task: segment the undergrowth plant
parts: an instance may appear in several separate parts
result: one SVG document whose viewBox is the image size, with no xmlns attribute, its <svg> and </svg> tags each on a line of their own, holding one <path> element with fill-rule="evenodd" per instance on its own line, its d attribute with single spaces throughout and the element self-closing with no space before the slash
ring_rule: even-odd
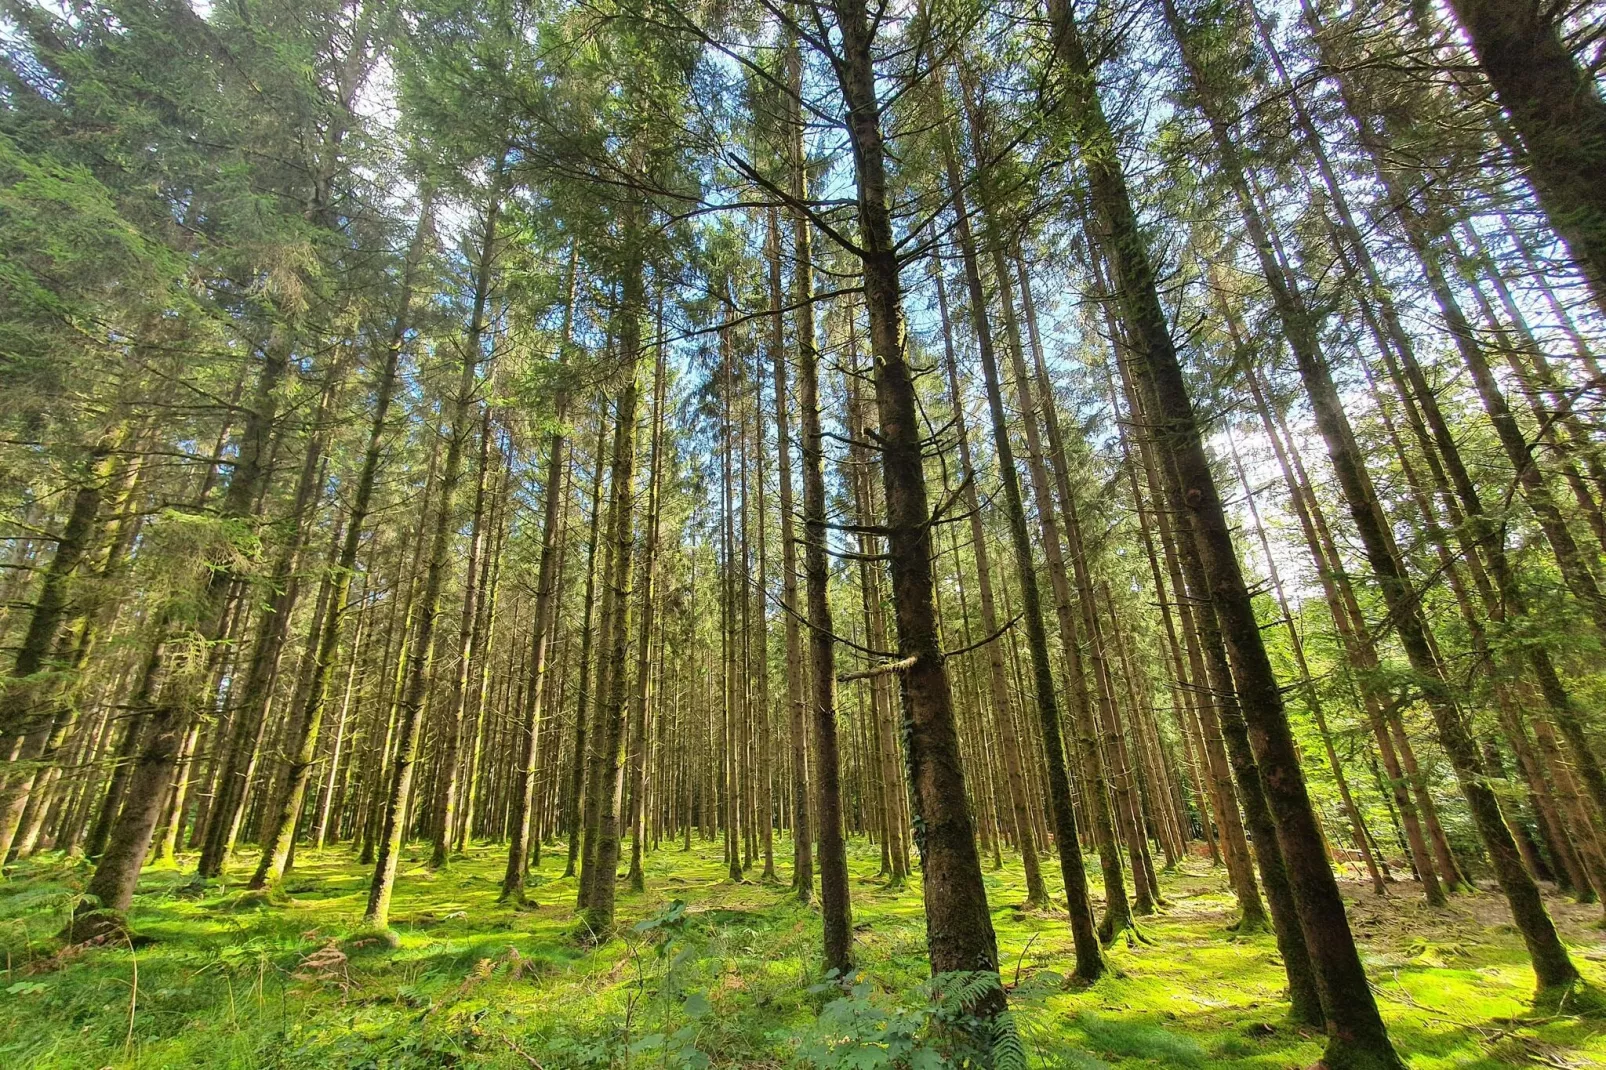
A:
<svg viewBox="0 0 1606 1070">
<path fill-rule="evenodd" d="M 841 993 L 824 1005 L 815 1024 L 803 1039 L 799 1054 L 818 1070 L 937 1070 L 951 1066 L 984 1070 L 1028 1070 L 1036 1016 L 1048 997 L 1064 990 L 1065 978 L 1054 970 L 1040 970 L 1013 988 L 1008 997 L 1010 1009 L 990 1018 L 978 1016 L 977 1010 L 1003 983 L 994 971 L 963 971 L 938 974 L 908 993 L 885 993 L 853 973 L 842 979 L 832 974 L 809 990 L 815 994 Z"/>
</svg>

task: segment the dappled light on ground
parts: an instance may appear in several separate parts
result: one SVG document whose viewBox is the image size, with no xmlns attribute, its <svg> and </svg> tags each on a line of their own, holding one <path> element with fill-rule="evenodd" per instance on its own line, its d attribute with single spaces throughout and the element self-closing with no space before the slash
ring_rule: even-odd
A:
<svg viewBox="0 0 1606 1070">
<path fill-rule="evenodd" d="M 840 990 L 820 983 L 818 910 L 798 905 L 783 884 L 730 882 L 717 844 L 673 845 L 647 855 L 647 893 L 620 892 L 621 934 L 597 946 L 580 939 L 559 851 L 549 854 L 531 882 L 531 907 L 498 904 L 503 852 L 486 845 L 432 873 L 418 848 L 406 854 L 392 917 L 396 945 L 360 930 L 368 873 L 343 849 L 303 852 L 281 888 L 266 896 L 247 894 L 240 868 L 197 896 L 184 869 L 147 869 L 136 900 L 132 941 L 65 951 L 55 939 L 87 870 L 53 857 L 29 862 L 0 887 L 0 927 L 9 960 L 0 1007 L 0 1066 L 35 1067 L 134 1066 L 502 1067 L 923 1065 L 890 1060 L 905 1030 L 920 1051 L 926 938 L 917 872 L 902 889 L 888 889 L 876 874 L 879 852 L 857 840 L 850 855 L 859 987 L 822 1019 Z M 1321 1055 L 1321 1039 L 1287 1025 L 1282 974 L 1271 935 L 1227 932 L 1235 910 L 1221 873 L 1196 860 L 1162 880 L 1169 906 L 1141 923 L 1148 942 L 1117 942 L 1109 975 L 1085 990 L 1068 985 L 1072 938 L 1059 913 L 1023 909 L 1025 879 L 1016 864 L 985 874 L 1011 1002 L 1033 1067 L 1311 1066 Z M 1539 1018 L 1528 1005 L 1532 981 L 1519 938 L 1494 894 L 1456 897 L 1446 911 L 1429 910 L 1415 885 L 1398 884 L 1384 901 L 1347 882 L 1352 922 L 1392 1036 L 1412 1067 L 1587 1066 L 1606 1058 L 1606 1025 L 1561 1014 Z M 1606 951 L 1592 908 L 1552 898 L 1550 908 L 1589 977 L 1600 983 Z M 840 1022 L 861 1030 L 849 1062 Z"/>
</svg>

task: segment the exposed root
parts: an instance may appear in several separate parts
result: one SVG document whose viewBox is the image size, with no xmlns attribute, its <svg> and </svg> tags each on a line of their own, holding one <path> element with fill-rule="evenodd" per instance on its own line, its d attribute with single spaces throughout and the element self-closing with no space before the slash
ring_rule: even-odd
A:
<svg viewBox="0 0 1606 1070">
<path fill-rule="evenodd" d="M 132 939 L 126 918 L 121 912 L 105 909 L 80 907 L 60 935 L 67 946 L 98 945 L 123 942 Z"/>
<path fill-rule="evenodd" d="M 1534 998 L 1534 1008 L 1551 1017 L 1578 1017 L 1594 1019 L 1606 1018 L 1606 996 L 1583 980 L 1579 979 L 1569 984 L 1544 987 L 1537 991 Z"/>
<path fill-rule="evenodd" d="M 1242 914 L 1226 927 L 1226 931 L 1239 935 L 1246 935 L 1270 931 L 1271 927 L 1269 917 L 1263 914 Z"/>
<path fill-rule="evenodd" d="M 1124 936 L 1129 947 L 1142 943 L 1146 944 L 1151 943 L 1141 932 L 1133 914 L 1129 910 L 1118 914 L 1111 912 L 1106 914 L 1098 929 L 1098 936 L 1102 946 L 1108 947 Z"/>
<path fill-rule="evenodd" d="M 366 926 L 355 930 L 342 941 L 342 947 L 347 953 L 372 948 L 384 948 L 392 950 L 400 948 L 400 935 L 391 929 Z"/>
</svg>

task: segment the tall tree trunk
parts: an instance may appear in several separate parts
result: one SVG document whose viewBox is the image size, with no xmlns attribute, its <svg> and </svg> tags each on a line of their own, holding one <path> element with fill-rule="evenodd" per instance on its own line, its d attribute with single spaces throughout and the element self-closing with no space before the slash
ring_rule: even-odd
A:
<svg viewBox="0 0 1606 1070">
<path fill-rule="evenodd" d="M 791 421 L 784 333 L 780 225 L 776 209 L 768 211 L 768 269 L 771 311 L 770 338 L 777 443 L 778 499 L 780 518 L 783 629 L 786 658 L 786 697 L 790 737 L 793 862 L 792 890 L 806 903 L 812 892 L 812 837 L 808 802 L 807 741 L 803 654 L 797 584 L 798 567 L 795 535 Z M 790 84 L 794 75 L 800 76 L 796 39 L 788 35 L 784 57 L 789 79 L 788 108 L 796 107 L 792 95 L 801 89 Z M 800 261 L 794 269 L 800 280 L 807 270 Z"/>
<path fill-rule="evenodd" d="M 757 830 L 763 862 L 761 881 L 775 882 L 774 851 L 775 808 L 774 789 L 773 719 L 770 700 L 769 617 L 768 527 L 766 501 L 766 436 L 762 397 L 763 366 L 761 357 L 755 357 L 754 372 L 753 437 L 755 441 L 755 512 L 757 520 L 756 581 L 751 593 L 754 639 L 756 740 L 758 789 L 755 804 L 758 814 Z"/>
<path fill-rule="evenodd" d="M 84 460 L 83 482 L 77 487 L 64 525 L 34 602 L 0 705 L 0 741 L 6 741 L 28 729 L 36 729 L 41 709 L 51 709 L 47 696 L 55 690 L 56 680 L 40 682 L 29 678 L 60 667 L 51 664 L 61 627 L 74 615 L 69 591 L 72 577 L 91 548 L 100 509 L 126 429 L 117 424 L 102 433 Z"/>
<path fill-rule="evenodd" d="M 1366 713 L 1389 779 L 1384 793 L 1392 800 L 1396 819 L 1403 825 L 1406 849 L 1430 906 L 1441 907 L 1447 902 L 1428 843 L 1387 724 L 1385 709 L 1392 699 L 1376 682 L 1380 659 L 1346 574 L 1319 503 L 1315 498 L 1299 455 L 1284 443 L 1291 440 L 1274 415 L 1252 365 L 1245 362 L 1241 370 L 1288 487 L 1291 500 L 1328 601 L 1330 612 L 1354 676 L 1359 676 L 1360 703 Z"/>
<path fill-rule="evenodd" d="M 388 929 L 390 905 L 401 848 L 408 832 L 406 822 L 419 753 L 421 734 L 434 661 L 435 631 L 440 616 L 442 591 L 446 576 L 464 450 L 471 433 L 470 422 L 486 324 L 486 310 L 494 272 L 501 198 L 499 165 L 498 185 L 485 211 L 475 275 L 473 305 L 456 386 L 449 400 L 448 443 L 440 477 L 435 515 L 431 518 L 430 547 L 419 605 L 419 618 L 412 640 L 396 730 L 396 750 L 385 800 L 383 821 L 364 919 L 367 927 Z"/>
<path fill-rule="evenodd" d="M 11 768 L 0 772 L 0 863 L 7 858 L 31 800 L 35 800 L 42 780 L 50 780 L 55 756 L 76 721 L 77 705 L 70 697 L 74 682 L 66 677 L 81 672 L 99 622 L 93 617 L 85 619 L 77 637 L 60 635 L 62 625 L 77 614 L 68 588 L 96 541 L 98 515 L 109 491 L 116 500 L 116 450 L 124 438 L 124 427 L 118 426 L 103 433 L 85 461 L 84 481 L 78 488 L 38 594 L 8 684 L 0 694 L 0 742 L 17 730 L 21 738 L 11 757 Z M 108 566 L 119 558 L 115 545 L 107 551 Z M 138 468 L 127 464 L 122 478 L 125 483 Z"/>
<path fill-rule="evenodd" d="M 1046 464 L 1039 419 L 1054 419 L 1044 408 L 1052 402 L 1035 396 L 1023 353 L 1006 256 L 995 235 L 989 243 L 1004 328 L 1005 349 L 1015 384 L 1017 412 L 1027 445 L 1027 462 L 1046 565 L 1052 585 L 1064 659 L 1082 788 L 1081 797 L 1097 842 L 1106 899 L 1105 914 L 1098 931 L 1102 942 L 1111 943 L 1124 931 L 1135 926 L 1116 835 L 1118 805 L 1126 800 L 1114 793 L 1101 744 L 1112 728 L 1115 713 L 1104 685 L 1102 659 L 1095 638 L 1092 592 L 1078 542 L 1069 525 L 1074 521 L 1074 508 L 1067 477 L 1060 488 L 1062 496 L 1057 503 Z M 1069 545 L 1083 618 L 1078 623 L 1065 556 L 1065 546 Z M 1085 635 L 1099 697 L 1089 693 L 1087 667 L 1082 654 Z M 1066 516 L 1065 544 L 1057 514 Z M 996 432 L 1001 437 L 1007 433 L 1001 423 Z"/>
<path fill-rule="evenodd" d="M 71 940 L 80 941 L 101 935 L 118 926 L 132 903 L 135 886 L 178 763 L 180 751 L 203 699 L 197 692 L 207 684 L 229 621 L 230 595 L 238 577 L 232 567 L 210 572 L 193 619 L 179 622 L 169 610 L 156 625 L 157 636 L 147 655 L 142 690 L 149 708 L 136 714 L 145 721 L 140 759 L 130 768 L 122 808 L 109 828 L 108 841 L 67 931 Z M 252 515 L 260 505 L 260 494 L 270 477 L 269 453 L 278 419 L 279 391 L 288 368 L 292 344 L 289 337 L 276 331 L 265 343 L 252 399 L 248 407 L 230 482 L 217 513 L 225 520 L 240 520 Z M 175 645 L 187 630 L 216 652 L 199 671 L 183 672 L 171 664 Z"/>
<path fill-rule="evenodd" d="M 829 570 L 826 547 L 826 501 L 824 477 L 824 445 L 819 387 L 819 354 L 816 341 L 810 223 L 800 210 L 793 220 L 798 385 L 806 613 L 809 629 L 808 660 L 812 678 L 810 694 L 813 743 L 814 827 L 820 885 L 824 964 L 841 979 L 853 968 L 852 923 L 843 822 L 836 715 L 836 674 L 832 614 L 828 596 Z M 802 123 L 795 115 L 791 187 L 793 199 L 802 204 L 808 193 L 802 153 Z"/>
<path fill-rule="evenodd" d="M 644 539 L 640 564 L 640 605 L 635 672 L 632 695 L 629 764 L 629 794 L 632 801 L 627 819 L 632 833 L 629 877 L 632 890 L 639 892 L 645 889 L 643 868 L 642 817 L 645 804 L 649 703 L 662 700 L 651 694 L 652 647 L 657 637 L 657 561 L 659 549 L 660 505 L 664 472 L 664 409 L 667 389 L 666 356 L 667 343 L 663 339 L 662 307 L 660 303 L 653 380 L 647 508 L 643 523 Z"/>
<path fill-rule="evenodd" d="M 1171 8 L 1172 21 L 1199 92 L 1200 104 L 1210 124 L 1224 175 L 1234 193 L 1287 340 L 1294 353 L 1326 447 L 1403 647 L 1419 678 L 1446 751 L 1534 963 L 1541 988 L 1570 984 L 1578 977 L 1520 857 L 1485 775 L 1482 761 L 1436 655 L 1418 593 L 1409 580 L 1318 341 L 1317 324 L 1287 265 L 1279 258 L 1247 180 L 1235 142 L 1217 112 L 1187 46 L 1187 33 Z"/>
<path fill-rule="evenodd" d="M 561 601 L 556 580 L 558 551 L 567 497 L 565 474 L 568 437 L 563 423 L 568 419 L 568 395 L 566 385 L 556 399 L 553 416 L 556 428 L 550 436 L 544 476 L 541 548 L 537 568 L 536 601 L 530 628 L 532 644 L 528 667 L 528 681 L 521 708 L 522 716 L 517 738 L 518 760 L 511 789 L 508 856 L 499 900 L 525 902 L 525 874 L 532 850 L 539 852 L 539 830 L 534 827 L 533 818 L 543 716 L 551 688 L 547 679 L 550 637 Z M 564 363 L 571 337 L 578 270 L 577 256 L 571 249 L 567 298 L 558 360 Z"/>
<path fill-rule="evenodd" d="M 874 35 L 865 0 L 836 0 L 832 8 L 843 41 L 835 72 L 847 109 L 847 127 L 853 150 L 864 288 L 874 365 L 890 569 L 901 670 L 905 739 L 922 867 L 929 957 L 933 974 L 998 970 L 998 955 L 969 810 L 948 679 L 939 643 L 932 580 L 931 526 L 914 383 L 905 348 L 899 256 L 893 233 L 873 53 Z M 1005 1009 L 1003 986 L 977 1000 L 970 1013 L 989 1020 Z"/>
<path fill-rule="evenodd" d="M 1386 895 L 1384 878 L 1370 845 L 1370 838 L 1336 749 L 1316 683 L 1306 658 L 1303 641 L 1285 590 L 1267 529 L 1261 517 L 1252 486 L 1235 442 L 1229 438 L 1232 459 L 1259 542 L 1293 656 L 1300 675 L 1300 683 L 1307 707 L 1316 723 L 1341 801 L 1351 825 L 1353 841 L 1360 852 L 1377 896 Z"/>
<path fill-rule="evenodd" d="M 1065 538 L 1096 681 L 1100 681 L 1101 706 L 1118 762 L 1119 774 L 1109 779 L 1118 806 L 1132 815 L 1125 823 L 1134 878 L 1135 912 L 1140 915 L 1153 914 L 1159 896 L 1142 822 L 1141 792 L 1133 789 L 1134 768 L 1128 763 L 1127 746 L 1114 693 L 1113 677 L 1096 607 L 1096 593 L 1090 570 L 1055 397 L 1043 354 L 1030 287 L 1023 264 L 1018 275 L 1033 365 L 1027 373 L 1017 329 L 1011 329 L 1010 353 L 1018 381 L 1035 383 L 1035 387 L 1018 387 L 1023 399 L 1036 390 L 1031 402 L 1042 418 L 1048 460 L 1064 525 Z M 995 248 L 995 268 L 1000 278 L 1001 301 L 1010 302 L 1010 266 L 1002 250 Z M 1106 925 L 1113 937 L 1115 925 L 1107 918 Z M 1131 711 L 1136 725 L 1137 708 Z M 1055 585 L 1065 586 L 1063 578 Z"/>
<path fill-rule="evenodd" d="M 616 458 L 609 452 L 610 479 L 608 500 L 599 531 L 601 561 L 597 574 L 600 591 L 597 626 L 594 637 L 595 655 L 590 706 L 588 710 L 590 746 L 587 752 L 581 851 L 575 908 L 583 913 L 588 906 L 594 883 L 596 854 L 601 827 L 606 756 L 604 749 L 604 713 L 611 690 L 611 674 L 616 664 L 608 658 L 615 614 L 620 610 L 615 595 L 618 589 L 611 581 L 617 544 L 614 534 L 615 520 L 613 506 L 616 498 L 610 481 Z M 617 397 L 613 402 L 615 423 L 609 449 L 616 449 L 620 441 L 617 423 L 619 413 Z M 618 338 L 616 324 L 613 337 Z"/>
<path fill-rule="evenodd" d="M 348 778 L 350 763 L 341 765 L 348 740 L 347 725 L 349 720 L 361 721 L 361 699 L 353 713 L 353 700 L 365 652 L 365 643 L 370 634 L 371 602 L 365 602 L 358 616 L 355 634 L 351 646 L 351 658 L 348 665 L 340 713 L 332 746 L 316 824 L 313 833 L 313 846 L 322 849 L 328 841 L 332 817 L 338 826 L 339 815 L 334 805 L 337 786 L 344 785 L 343 772 Z"/>
<path fill-rule="evenodd" d="M 395 733 L 408 679 L 411 646 L 419 607 L 419 594 L 428 570 L 422 566 L 432 526 L 429 521 L 438 490 L 443 441 L 449 438 L 438 416 L 429 437 L 430 456 L 426 466 L 424 488 L 416 515 L 415 531 L 406 551 L 405 583 L 397 583 L 397 606 L 394 649 L 387 643 L 384 667 L 387 673 L 383 741 L 368 765 L 362 784 L 362 799 L 357 826 L 361 830 L 360 865 L 372 866 L 385 812 L 382 803 L 383 785 L 391 756 L 395 753 Z"/>
<path fill-rule="evenodd" d="M 1043 907 L 1049 902 L 1041 874 L 1031 812 L 1037 801 L 1027 791 L 1018 734 L 1011 709 L 1002 642 L 997 638 L 985 645 L 993 722 L 997 727 L 1009 801 L 1026 880 L 1028 904 Z M 960 387 L 951 330 L 946 287 L 939 265 L 935 261 L 932 272 L 937 289 L 944 344 L 944 361 L 954 422 L 954 435 L 958 447 L 963 503 L 968 519 L 971 546 L 975 564 L 983 634 L 987 637 L 999 636 L 1000 626 L 992 582 L 992 567 L 976 485 L 977 474 L 972 460 L 965 409 L 965 399 Z"/>
<path fill-rule="evenodd" d="M 232 847 L 273 697 L 273 685 L 300 591 L 299 565 L 305 549 L 327 466 L 323 459 L 338 379 L 343 378 L 343 369 L 331 369 L 308 438 L 285 541 L 271 576 L 271 597 L 261 614 L 241 695 L 245 704 L 234 714 L 197 872 L 197 881 L 219 877 Z"/>
<path fill-rule="evenodd" d="M 876 465 L 872 450 L 866 444 L 871 431 L 859 384 L 865 373 L 859 366 L 856 339 L 849 305 L 848 410 L 851 443 L 849 452 L 848 475 L 858 522 L 864 528 L 858 536 L 861 601 L 865 626 L 866 646 L 880 651 L 888 648 L 881 570 L 881 543 L 872 532 L 877 511 L 873 487 Z M 876 674 L 866 681 L 871 691 L 869 712 L 875 764 L 872 776 L 880 809 L 883 853 L 883 871 L 892 887 L 900 886 L 907 875 L 902 798 L 906 794 L 898 767 L 898 745 L 893 736 L 892 696 L 887 691 L 885 674 Z"/>
<path fill-rule="evenodd" d="M 629 678 L 626 668 L 630 639 L 631 575 L 635 546 L 634 512 L 640 363 L 642 346 L 640 318 L 644 310 L 644 267 L 631 243 L 636 239 L 633 218 L 623 226 L 624 240 L 633 260 L 624 267 L 616 332 L 624 374 L 615 420 L 607 536 L 611 545 L 604 589 L 605 602 L 612 602 L 612 613 L 605 612 L 601 656 L 608 669 L 598 677 L 607 683 L 599 705 L 599 734 L 596 740 L 599 808 L 595 858 L 589 873 L 583 866 L 580 879 L 587 890 L 583 917 L 594 938 L 602 938 L 613 931 L 616 873 L 620 850 L 622 750 L 624 744 L 625 710 Z"/>
<path fill-rule="evenodd" d="M 586 793 L 584 789 L 588 762 L 589 718 L 593 664 L 592 651 L 595 633 L 594 618 L 598 549 L 601 530 L 601 499 L 608 425 L 606 402 L 597 405 L 597 436 L 592 455 L 592 470 L 584 594 L 583 600 L 579 675 L 573 740 L 564 825 L 568 836 L 567 860 L 564 877 L 575 877 L 582 838 Z"/>
<path fill-rule="evenodd" d="M 1189 671 L 1182 672 L 1182 652 L 1177 654 L 1178 676 L 1189 680 L 1193 707 L 1190 721 L 1210 787 L 1222 855 L 1241 913 L 1233 926 L 1238 931 L 1252 931 L 1266 926 L 1267 912 L 1256 881 L 1244 823 L 1260 821 L 1264 795 L 1254 754 L 1232 750 L 1242 718 L 1230 657 L 1208 593 L 1210 589 L 1174 465 L 1143 413 L 1156 408 L 1134 356 L 1134 347 L 1122 331 L 1106 295 L 1105 315 L 1109 333 L 1116 344 L 1116 365 L 1128 402 L 1128 409 L 1147 431 L 1139 437 L 1139 448 L 1172 592 L 1176 595 Z M 1097 256 L 1089 264 L 1099 294 L 1112 293 Z M 1262 863 L 1275 857 L 1262 853 Z"/>
<path fill-rule="evenodd" d="M 1104 969 L 1089 898 L 1061 737 L 1061 724 L 1031 542 L 1012 441 L 1009 434 L 983 284 L 957 162 L 950 139 L 944 145 L 948 179 L 970 301 L 972 326 L 976 333 L 1016 569 L 1016 577 L 1021 586 L 1022 605 L 1047 782 L 1048 803 L 1069 909 L 1070 924 L 1076 951 L 1076 975 L 1087 982 L 1098 978 Z M 1108 891 L 1124 888 L 1107 812 L 1086 798 L 1083 804 L 1091 809 Z M 1067 645 L 1068 673 L 1073 689 L 1080 662 L 1069 662 L 1074 643 Z M 1112 898 L 1106 910 L 1125 910 L 1124 890 L 1118 903 Z M 1078 710 L 1078 739 L 1094 739 L 1092 732 L 1083 732 Z"/>
<path fill-rule="evenodd" d="M 1150 416 L 1157 443 L 1175 466 L 1216 612 L 1238 673 L 1234 680 L 1248 725 L 1321 997 L 1329 1039 L 1324 1061 L 1331 1067 L 1398 1067 L 1402 1065 L 1389 1040 L 1360 961 L 1301 770 L 1298 751 L 1254 611 L 1160 299 L 1155 271 L 1131 201 L 1114 134 L 1103 111 L 1093 70 L 1067 0 L 1047 0 L 1069 115 L 1077 121 L 1080 154 L 1100 232 L 1092 236 L 1112 266 L 1114 290 L 1158 406 Z"/>
<path fill-rule="evenodd" d="M 489 703 L 494 699 L 492 673 L 496 659 L 503 550 L 509 531 L 506 508 L 511 496 L 511 480 L 514 452 L 510 431 L 503 429 L 499 448 L 502 458 L 498 473 L 494 474 L 488 520 L 490 535 L 486 550 L 481 554 L 478 605 L 469 656 L 472 686 L 464 721 L 472 733 L 473 743 L 463 767 L 462 802 L 458 805 L 449 830 L 454 851 L 461 853 L 466 850 L 472 822 L 480 800 L 479 793 L 486 775 L 483 762 L 488 733 L 492 728 Z M 506 690 L 510 700 L 514 685 L 509 679 Z"/>
<path fill-rule="evenodd" d="M 1243 664 L 1235 659 L 1237 651 L 1226 643 L 1220 611 L 1213 611 L 1206 557 L 1195 525 L 1192 540 L 1182 531 L 1175 540 L 1175 548 L 1185 586 L 1196 608 L 1190 617 L 1204 661 L 1205 673 L 1217 700 L 1207 708 L 1206 722 L 1211 733 L 1219 733 L 1225 746 L 1249 831 L 1253 838 L 1273 927 L 1289 981 L 1291 1013 L 1295 1019 L 1315 1026 L 1324 1022 L 1324 998 L 1301 923 L 1301 917 L 1268 798 L 1266 779 L 1256 757 L 1239 687 L 1246 674 Z M 1171 514 L 1185 516 L 1188 506 L 1175 462 L 1161 478 Z M 1140 381 L 1132 391 L 1133 413 L 1152 427 L 1153 393 Z M 1324 843 L 1319 840 L 1324 865 L 1328 864 Z"/>
<path fill-rule="evenodd" d="M 438 720 L 441 748 L 433 802 L 430 808 L 431 868 L 437 869 L 448 864 L 452 831 L 463 779 L 459 768 L 466 707 L 481 616 L 479 602 L 488 595 L 482 586 L 482 563 L 488 534 L 486 509 L 487 489 L 492 462 L 492 413 L 488 402 L 481 407 L 475 489 L 458 633 L 451 649 L 453 670 L 446 706 Z"/>
<path fill-rule="evenodd" d="M 745 694 L 745 673 L 738 670 L 737 653 L 740 631 L 737 617 L 741 588 L 745 585 L 744 563 L 738 565 L 734 454 L 736 394 L 733 332 L 727 327 L 720 332 L 721 456 L 721 593 L 720 604 L 721 650 L 721 769 L 723 846 L 728 878 L 733 882 L 741 882 L 740 831 L 743 824 L 740 814 L 742 755 L 740 745 L 741 694 Z"/>
</svg>

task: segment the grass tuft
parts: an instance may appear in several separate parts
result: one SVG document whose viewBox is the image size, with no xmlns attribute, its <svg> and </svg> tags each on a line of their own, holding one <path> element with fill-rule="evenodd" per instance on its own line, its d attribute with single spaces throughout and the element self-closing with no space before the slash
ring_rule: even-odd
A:
<svg viewBox="0 0 1606 1070">
<path fill-rule="evenodd" d="M 1194 1039 L 1173 1033 L 1159 1026 L 1138 1020 L 1104 1018 L 1093 1012 L 1083 1012 L 1077 1019 L 1077 1026 L 1093 1048 L 1104 1054 L 1129 1058 L 1151 1060 L 1166 1066 L 1191 1068 L 1202 1066 L 1206 1053 Z"/>
</svg>

